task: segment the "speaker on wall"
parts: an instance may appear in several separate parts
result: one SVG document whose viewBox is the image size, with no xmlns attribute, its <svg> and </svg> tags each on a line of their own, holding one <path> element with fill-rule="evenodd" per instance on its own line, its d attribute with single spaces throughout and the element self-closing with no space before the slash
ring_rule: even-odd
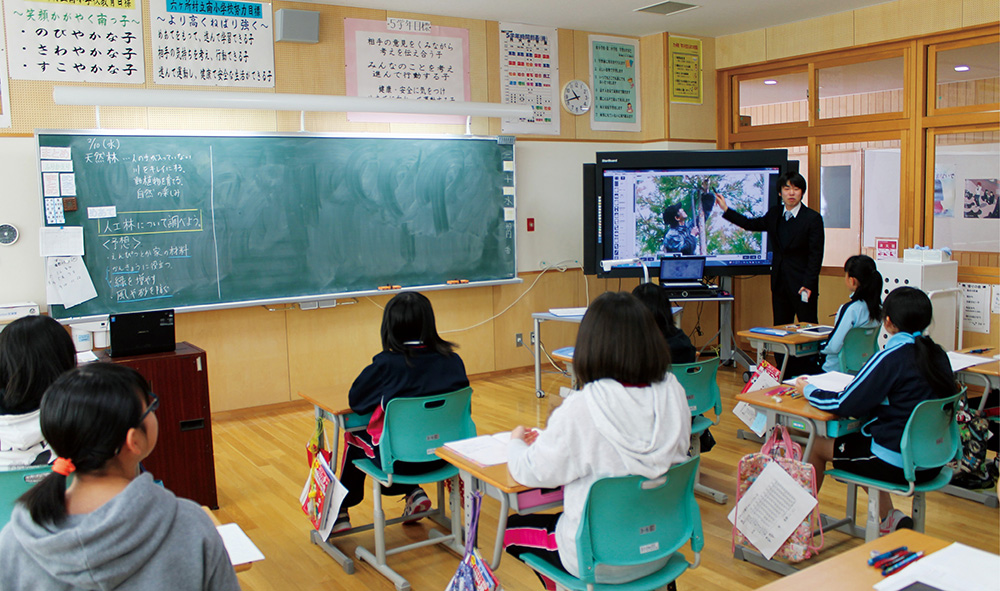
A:
<svg viewBox="0 0 1000 591">
<path fill-rule="evenodd" d="M 274 24 L 276 35 L 276 41 L 281 41 L 307 43 L 319 43 L 319 12 L 287 9 L 280 9 L 275 12 Z"/>
</svg>

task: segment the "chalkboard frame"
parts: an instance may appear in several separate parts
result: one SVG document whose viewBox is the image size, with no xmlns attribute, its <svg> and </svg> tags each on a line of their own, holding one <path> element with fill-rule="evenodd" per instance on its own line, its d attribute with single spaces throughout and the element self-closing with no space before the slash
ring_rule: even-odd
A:
<svg viewBox="0 0 1000 591">
<path fill-rule="evenodd" d="M 96 129 L 87 130 L 41 129 L 35 131 L 36 159 L 39 202 L 43 225 L 58 226 L 46 223 L 45 204 L 42 176 L 42 138 L 54 136 L 79 136 L 135 138 L 202 138 L 253 139 L 270 138 L 400 140 L 486 141 L 511 146 L 509 167 L 505 158 L 503 170 L 509 173 L 509 186 L 514 188 L 514 136 L 485 136 L 463 135 L 343 133 L 285 132 L 243 132 L 200 130 L 130 130 Z M 336 306 L 338 300 L 377 295 L 391 295 L 400 291 L 430 291 L 522 283 L 522 279 L 517 276 L 517 240 L 516 215 L 509 216 L 511 223 L 513 253 L 510 257 L 510 278 L 471 280 L 460 284 L 434 283 L 404 286 L 398 289 L 371 289 L 336 291 L 303 295 L 280 296 L 177 306 L 173 307 L 178 313 L 231 309 L 244 307 L 294 305 L 305 310 Z M 49 305 L 49 313 L 63 322 L 80 322 L 106 318 L 107 312 L 76 314 L 73 308 Z M 516 193 L 510 196 L 510 213 L 516 212 Z M 149 305 L 141 310 L 152 310 L 168 306 Z M 79 207 L 85 211 L 87 204 L 82 202 Z M 138 311 L 130 307 L 129 311 Z"/>
</svg>

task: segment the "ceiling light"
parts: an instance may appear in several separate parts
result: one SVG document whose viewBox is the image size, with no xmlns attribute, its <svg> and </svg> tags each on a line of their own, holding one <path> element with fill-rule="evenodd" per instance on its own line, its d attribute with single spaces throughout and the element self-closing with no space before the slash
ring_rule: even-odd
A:
<svg viewBox="0 0 1000 591">
<path fill-rule="evenodd" d="M 778 81 L 773 79 L 769 79 L 762 82 L 766 85 L 774 85 L 778 84 Z"/>
<path fill-rule="evenodd" d="M 647 12 L 666 15 L 676 14 L 698 8 L 700 6 L 675 1 L 671 1 L 661 2 L 641 8 L 634 9 L 634 12 Z"/>
<path fill-rule="evenodd" d="M 965 72 L 970 70 L 970 67 L 967 65 L 958 65 L 953 68 L 957 72 Z"/>
</svg>

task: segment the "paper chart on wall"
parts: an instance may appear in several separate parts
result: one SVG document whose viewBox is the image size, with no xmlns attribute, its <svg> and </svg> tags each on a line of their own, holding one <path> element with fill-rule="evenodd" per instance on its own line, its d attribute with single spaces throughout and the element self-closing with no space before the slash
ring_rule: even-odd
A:
<svg viewBox="0 0 1000 591">
<path fill-rule="evenodd" d="M 990 285 L 986 284 L 960 283 L 964 295 L 963 302 L 963 331 L 990 334 Z"/>
<path fill-rule="evenodd" d="M 94 285 L 80 256 L 68 256 L 66 257 L 46 257 L 46 274 L 47 290 L 50 295 L 54 292 L 59 295 L 54 299 L 49 299 L 49 304 L 60 303 L 66 307 L 70 308 L 98 296 Z"/>
<path fill-rule="evenodd" d="M 501 102 L 505 104 L 530 104 L 534 109 L 532 117 L 502 118 L 501 131 L 505 134 L 537 134 L 556 135 L 560 133 L 558 50 L 558 29 L 513 23 L 500 23 L 499 32 L 500 54 L 499 58 L 501 93 Z"/>
</svg>

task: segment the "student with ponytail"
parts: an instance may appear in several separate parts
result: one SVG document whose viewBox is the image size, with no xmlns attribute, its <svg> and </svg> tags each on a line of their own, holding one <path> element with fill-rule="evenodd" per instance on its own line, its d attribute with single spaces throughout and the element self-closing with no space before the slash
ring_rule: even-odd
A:
<svg viewBox="0 0 1000 591">
<path fill-rule="evenodd" d="M 222 541 L 209 517 L 192 501 L 180 499 L 154 481 L 149 473 L 139 475 L 139 464 L 156 446 L 159 426 L 155 414 L 159 401 L 138 372 L 117 364 L 95 363 L 72 370 L 59 378 L 45 391 L 40 410 L 41 431 L 57 456 L 51 473 L 19 499 L 9 522 L 0 533 L 0 587 L 6 590 L 133 589 L 228 590 L 240 588 Z"/>
<path fill-rule="evenodd" d="M 866 255 L 855 255 L 847 259 L 844 266 L 845 282 L 852 293 L 850 300 L 838 309 L 833 331 L 824 347 L 819 353 L 826 356 L 821 368 L 826 372 L 839 371 L 839 355 L 848 331 L 854 328 L 872 328 L 880 325 L 881 311 L 881 297 L 882 277 L 876 267 L 875 261 Z"/>
<path fill-rule="evenodd" d="M 871 358 L 843 393 L 824 391 L 806 383 L 804 377 L 796 381 L 796 390 L 804 395 L 813 406 L 843 417 L 864 417 L 861 430 L 835 439 L 817 438 L 810 459 L 816 470 L 817 488 L 821 486 L 827 462 L 832 461 L 834 467 L 881 480 L 905 484 L 900 447 L 900 441 L 906 424 L 915 407 L 922 401 L 949 397 L 958 390 L 946 352 L 923 333 L 932 321 L 932 305 L 926 293 L 912 287 L 900 287 L 888 293 L 883 304 L 882 316 L 885 329 L 890 336 L 883 349 Z M 912 519 L 893 507 L 890 495 L 880 491 L 881 531 L 883 535 L 900 528 L 912 527 Z M 915 479 L 918 484 L 932 479 L 940 470 L 916 470 Z"/>
</svg>

